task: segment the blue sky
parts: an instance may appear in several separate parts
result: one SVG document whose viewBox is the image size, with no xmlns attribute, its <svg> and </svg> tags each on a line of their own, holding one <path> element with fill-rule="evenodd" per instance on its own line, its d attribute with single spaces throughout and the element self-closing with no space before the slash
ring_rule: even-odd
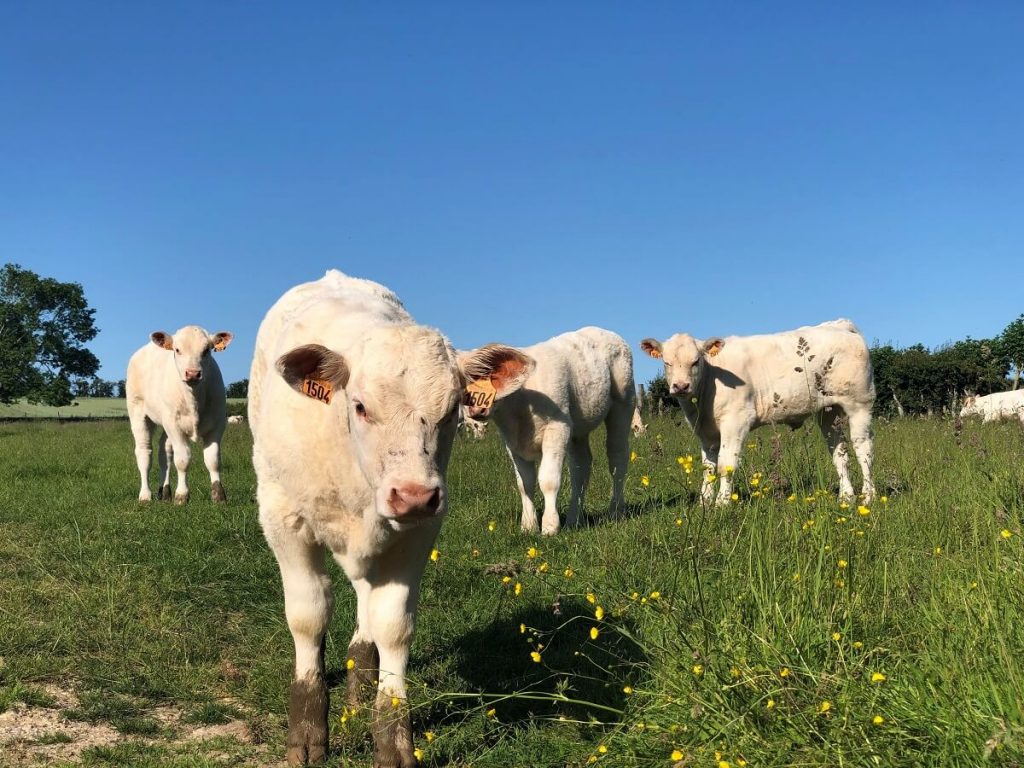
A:
<svg viewBox="0 0 1024 768">
<path fill-rule="evenodd" d="M 640 338 L 687 331 L 699 336 L 768 332 L 847 315 L 870 339 L 932 346 L 960 338 L 993 336 L 1024 309 L 1024 5 L 1018 2 L 858 3 L 495 3 L 31 2 L 0 4 L 0 258 L 84 286 L 101 332 L 93 344 L 106 379 L 121 379 L 128 357 L 154 331 L 195 323 L 237 334 L 233 345 L 218 358 L 228 382 L 247 376 L 256 329 L 266 310 L 285 289 L 335 268 L 384 283 L 397 292 L 419 322 L 440 328 L 462 349 L 495 340 L 523 346 L 590 323 L 616 331 L 634 345 L 639 382 L 659 371 L 635 346 Z"/>
</svg>

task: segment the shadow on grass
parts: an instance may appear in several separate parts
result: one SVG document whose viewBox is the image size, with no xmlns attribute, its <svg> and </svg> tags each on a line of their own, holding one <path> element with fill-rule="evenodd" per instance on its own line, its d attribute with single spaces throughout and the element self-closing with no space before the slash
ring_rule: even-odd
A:
<svg viewBox="0 0 1024 768">
<path fill-rule="evenodd" d="M 453 653 L 456 670 L 470 690 L 480 692 L 482 701 L 497 708 L 504 724 L 526 724 L 536 718 L 598 719 L 605 722 L 615 720 L 625 705 L 623 688 L 636 666 L 647 661 L 642 648 L 631 639 L 633 628 L 631 621 L 616 619 L 614 624 L 595 621 L 594 607 L 586 602 L 562 598 L 549 611 L 533 608 L 515 612 L 465 635 Z M 599 628 L 599 638 L 591 639 L 591 627 Z M 534 652 L 541 654 L 539 663 L 530 654 Z"/>
</svg>

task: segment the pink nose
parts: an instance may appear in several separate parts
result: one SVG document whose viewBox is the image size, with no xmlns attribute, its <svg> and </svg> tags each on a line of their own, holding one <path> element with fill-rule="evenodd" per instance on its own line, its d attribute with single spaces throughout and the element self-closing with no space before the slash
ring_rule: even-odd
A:
<svg viewBox="0 0 1024 768">
<path fill-rule="evenodd" d="M 683 383 L 673 383 L 670 389 L 672 394 L 676 394 L 685 393 L 689 391 L 690 387 L 690 382 L 685 382 Z"/>
<path fill-rule="evenodd" d="M 434 515 L 438 510 L 440 503 L 440 487 L 430 488 L 414 484 L 407 484 L 402 486 L 392 488 L 388 497 L 388 505 L 397 517 L 426 517 Z"/>
<path fill-rule="evenodd" d="M 185 381 L 199 381 L 202 377 L 202 373 L 201 369 L 186 369 L 185 374 Z"/>
</svg>

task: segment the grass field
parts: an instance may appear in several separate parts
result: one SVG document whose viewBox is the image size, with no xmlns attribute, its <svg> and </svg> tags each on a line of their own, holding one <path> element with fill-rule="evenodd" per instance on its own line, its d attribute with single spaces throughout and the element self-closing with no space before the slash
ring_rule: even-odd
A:
<svg viewBox="0 0 1024 768">
<path fill-rule="evenodd" d="M 0 420 L 13 419 L 53 419 L 64 420 L 89 419 L 127 418 L 126 401 L 122 398 L 100 398 L 83 397 L 75 399 L 71 405 L 58 407 L 29 403 L 23 400 L 9 404 L 0 403 Z M 233 405 L 237 407 L 244 405 L 245 399 L 228 398 L 229 408 Z"/>
<path fill-rule="evenodd" d="M 1017 424 L 989 425 L 910 420 L 876 425 L 876 483 L 887 498 L 865 509 L 839 507 L 834 472 L 816 431 L 762 430 L 751 436 L 739 474 L 741 502 L 729 509 L 703 509 L 696 500 L 699 464 L 688 475 L 684 457 L 697 453 L 693 436 L 664 417 L 637 441 L 627 493 L 635 515 L 615 523 L 600 517 L 610 488 L 599 446 L 589 501 L 592 525 L 545 540 L 518 533 L 518 498 L 507 458 L 495 433 L 478 442 L 459 437 L 449 476 L 452 510 L 424 579 L 419 622 L 410 669 L 414 729 L 425 766 L 1018 766 L 1024 764 L 1024 436 Z M 274 765 L 283 755 L 286 695 L 292 658 L 277 569 L 256 522 L 250 434 L 245 426 L 229 429 L 223 450 L 227 506 L 211 505 L 205 471 L 193 464 L 191 504 L 139 506 L 130 435 L 124 422 L 0 424 L 0 764 L 62 763 L 67 754 L 89 766 Z M 369 766 L 372 747 L 364 714 L 342 720 L 340 690 L 332 702 L 333 766 Z M 355 602 L 341 574 L 326 662 L 340 687 Z M 16 744 L 3 733 L 28 712 L 49 723 Z M 194 734 L 227 721 L 245 726 L 204 741 Z"/>
</svg>

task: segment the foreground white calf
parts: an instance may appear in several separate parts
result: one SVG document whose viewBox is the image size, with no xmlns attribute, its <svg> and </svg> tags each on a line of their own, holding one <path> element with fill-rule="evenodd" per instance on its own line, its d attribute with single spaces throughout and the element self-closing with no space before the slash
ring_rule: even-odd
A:
<svg viewBox="0 0 1024 768">
<path fill-rule="evenodd" d="M 523 507 L 521 529 L 527 532 L 537 531 L 537 515 L 532 498 L 538 481 L 544 498 L 542 534 L 556 534 L 561 527 L 555 501 L 561 484 L 562 463 L 568 454 L 570 465 L 571 499 L 565 525 L 576 526 L 591 471 L 592 457 L 588 435 L 602 423 L 606 424 L 606 447 L 613 484 L 610 514 L 618 514 L 623 507 L 623 490 L 628 464 L 628 437 L 635 404 L 632 357 L 628 344 L 615 333 L 590 326 L 521 350 L 536 361 L 536 368 L 519 391 L 490 407 L 469 407 L 471 418 L 491 418 L 496 423 L 514 464 Z"/>
<path fill-rule="evenodd" d="M 869 352 L 865 341 L 851 321 L 840 319 L 777 334 L 698 340 L 686 334 L 676 334 L 663 343 L 649 337 L 639 344 L 646 353 L 664 361 L 666 380 L 700 442 L 705 473 L 701 496 L 709 502 L 714 494 L 713 475 L 721 478 L 717 502 L 728 504 L 732 491 L 731 471 L 737 467 L 743 442 L 750 430 L 766 424 L 800 425 L 808 417 L 814 415 L 826 440 L 840 480 L 840 497 L 851 498 L 854 490 L 848 474 L 848 454 L 840 415 L 847 414 L 852 440 L 863 474 L 862 493 L 867 501 L 875 495 L 871 477 L 873 438 L 870 426 L 875 393 Z"/>
<path fill-rule="evenodd" d="M 260 522 L 281 569 L 287 621 L 295 643 L 295 678 L 290 691 L 287 758 L 290 765 L 325 759 L 328 742 L 328 692 L 324 676 L 323 648 L 332 605 L 332 589 L 324 558 L 327 548 L 352 582 L 357 598 L 356 627 L 348 652 L 347 704 L 356 706 L 365 688 L 377 688 L 373 713 L 374 765 L 383 768 L 415 766 L 404 678 L 414 626 L 420 578 L 447 508 L 445 474 L 457 426 L 460 403 L 468 381 L 485 381 L 499 399 L 522 385 L 533 362 L 512 348 L 494 345 L 457 355 L 440 332 L 415 324 L 396 296 L 380 285 L 331 271 L 322 279 L 292 288 L 269 310 L 259 330 L 250 377 L 248 412 L 253 436 Z"/>
<path fill-rule="evenodd" d="M 129 362 L 126 379 L 127 406 L 141 481 L 139 501 L 151 501 L 148 476 L 151 459 L 151 440 L 154 426 L 161 426 L 163 431 L 158 440 L 159 480 L 159 498 L 170 499 L 170 462 L 177 468 L 177 484 L 174 497 L 175 503 L 184 503 L 188 498 L 187 472 L 191 455 L 190 442 L 202 442 L 204 460 L 210 474 L 212 499 L 220 503 L 227 500 L 220 478 L 220 444 L 226 422 L 226 404 L 223 378 L 211 352 L 226 349 L 233 337 L 231 333 L 223 332 L 211 335 L 198 326 L 186 326 L 172 335 L 159 331 L 151 334 L 151 342 L 134 353 Z"/>
<path fill-rule="evenodd" d="M 981 416 L 984 422 L 1000 421 L 1007 419 L 1018 418 L 1024 425 L 1024 389 L 1014 391 L 995 393 L 984 396 L 968 396 L 964 401 L 960 416 Z"/>
</svg>

